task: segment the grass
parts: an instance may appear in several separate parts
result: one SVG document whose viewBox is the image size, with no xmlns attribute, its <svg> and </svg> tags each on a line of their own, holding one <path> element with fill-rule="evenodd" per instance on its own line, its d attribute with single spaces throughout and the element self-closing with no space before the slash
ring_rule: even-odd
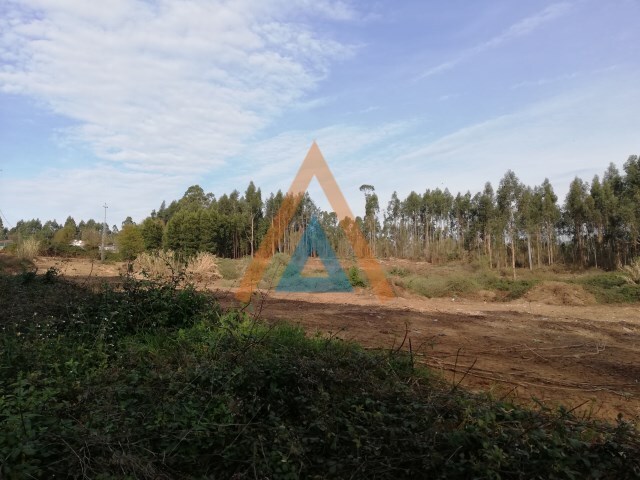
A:
<svg viewBox="0 0 640 480">
<path fill-rule="evenodd" d="M 631 269 L 620 272 L 612 272 L 592 271 L 579 274 L 550 270 L 519 270 L 517 280 L 512 280 L 510 271 L 499 272 L 475 265 L 448 265 L 446 266 L 436 266 L 420 271 L 407 268 L 393 267 L 388 270 L 388 276 L 396 285 L 423 296 L 433 298 L 464 296 L 472 297 L 482 290 L 494 292 L 498 301 L 511 301 L 522 297 L 535 286 L 546 281 L 554 281 L 583 286 L 586 290 L 594 295 L 598 303 L 608 304 L 617 303 L 640 303 L 640 285 L 631 280 Z"/>
<path fill-rule="evenodd" d="M 40 250 L 40 242 L 35 238 L 31 237 L 22 240 L 17 243 L 15 250 L 15 254 L 18 259 L 23 260 L 32 261 L 38 254 Z"/>
<path fill-rule="evenodd" d="M 105 287 L 95 292 L 64 281 L 53 271 L 45 275 L 0 275 L 1 342 L 0 397 L 0 470 L 2 478 L 238 478 L 294 479 L 299 478 L 626 478 L 640 474 L 640 438 L 635 428 L 621 419 L 614 425 L 578 418 L 566 411 L 530 410 L 462 391 L 414 365 L 411 356 L 393 351 L 369 352 L 353 343 L 320 337 L 308 338 L 299 328 L 284 324 L 270 326 L 235 311 L 222 311 L 212 298 L 191 288 L 127 278 L 121 288 Z"/>
<path fill-rule="evenodd" d="M 171 250 L 160 251 L 150 253 L 145 252 L 138 255 L 133 263 L 134 270 L 143 273 L 143 275 L 155 280 L 163 280 L 168 281 L 183 274 L 188 279 L 200 282 L 208 282 L 216 280 L 222 277 L 218 265 L 218 260 L 216 256 L 207 252 L 200 252 L 196 255 L 185 260 Z"/>
<path fill-rule="evenodd" d="M 219 271 L 223 279 L 228 280 L 239 280 L 242 276 L 242 272 L 238 260 L 231 259 L 227 258 L 218 258 L 217 261 Z"/>
<path fill-rule="evenodd" d="M 625 276 L 615 272 L 605 272 L 607 273 L 590 274 L 576 279 L 576 283 L 583 285 L 586 290 L 593 294 L 598 302 L 607 304 L 616 303 L 633 303 L 640 302 L 640 285 L 629 283 Z"/>
<path fill-rule="evenodd" d="M 490 290 L 497 293 L 496 299 L 506 301 L 513 300 L 521 297 L 539 282 L 529 279 L 516 280 L 500 277 L 494 274 L 483 272 L 479 274 L 470 273 L 449 273 L 443 274 L 435 271 L 430 274 L 408 274 L 395 279 L 396 284 L 411 291 L 430 298 L 465 296 L 473 295 L 481 290 Z"/>
</svg>

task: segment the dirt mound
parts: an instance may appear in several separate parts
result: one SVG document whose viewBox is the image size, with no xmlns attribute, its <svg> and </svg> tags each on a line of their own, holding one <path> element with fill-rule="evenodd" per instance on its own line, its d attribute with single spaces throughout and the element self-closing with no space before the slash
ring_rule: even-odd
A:
<svg viewBox="0 0 640 480">
<path fill-rule="evenodd" d="M 523 297 L 525 300 L 552 305 L 564 305 L 577 306 L 592 305 L 596 303 L 595 298 L 581 286 L 562 282 L 550 281 L 545 281 L 529 290 Z"/>
</svg>

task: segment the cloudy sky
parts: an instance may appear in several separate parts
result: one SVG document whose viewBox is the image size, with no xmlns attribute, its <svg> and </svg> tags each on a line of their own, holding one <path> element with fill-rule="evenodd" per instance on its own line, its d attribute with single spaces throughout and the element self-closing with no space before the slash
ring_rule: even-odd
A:
<svg viewBox="0 0 640 480">
<path fill-rule="evenodd" d="M 128 214 L 139 221 L 164 200 L 178 199 L 190 185 L 197 184 L 219 196 L 236 188 L 243 191 L 251 179 L 266 192 L 288 188 L 313 139 L 317 141 L 355 213 L 362 212 L 360 184 L 374 184 L 384 206 L 394 189 L 400 194 L 447 186 L 453 191 L 480 190 L 486 180 L 496 185 L 507 169 L 513 169 L 523 182 L 533 185 L 548 177 L 561 195 L 574 175 L 589 180 L 612 162 L 621 165 L 629 155 L 640 152 L 640 0 L 515 1 L 511 0 L 383 0 L 379 1 L 317 0 L 111 0 L 105 3 L 86 0 L 0 0 L 0 208 L 11 226 L 20 218 L 101 218 L 103 202 L 108 202 L 110 224 L 120 223 Z M 323 206 L 317 185 L 312 185 L 312 195 Z"/>
</svg>

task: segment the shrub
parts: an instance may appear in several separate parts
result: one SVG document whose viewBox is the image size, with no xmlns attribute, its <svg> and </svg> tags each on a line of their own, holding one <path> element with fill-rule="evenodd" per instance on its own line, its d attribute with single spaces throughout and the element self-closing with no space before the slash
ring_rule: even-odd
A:
<svg viewBox="0 0 640 480">
<path fill-rule="evenodd" d="M 80 247 L 72 245 L 56 243 L 51 243 L 45 248 L 45 253 L 50 256 L 55 256 L 69 258 L 74 258 L 90 256 L 98 250 L 91 252 Z"/>
<path fill-rule="evenodd" d="M 640 301 L 640 284 L 635 284 L 629 281 L 629 279 L 619 273 L 611 272 L 591 275 L 578 280 L 577 282 L 584 285 L 585 289 L 594 295 L 599 303 L 634 303 Z"/>
<path fill-rule="evenodd" d="M 161 251 L 150 253 L 146 252 L 139 254 L 134 261 L 134 270 L 141 272 L 153 279 L 163 279 L 167 280 L 179 275 L 179 272 L 184 269 L 184 264 L 180 261 L 175 253 L 171 250 Z"/>
<path fill-rule="evenodd" d="M 12 318 L 0 317 L 5 329 L 0 341 L 4 365 L 0 372 L 0 459 L 0 478 L 185 478 L 378 478 L 634 478 L 640 475 L 640 436 L 633 426 L 620 418 L 613 425 L 576 417 L 569 410 L 530 410 L 453 388 L 415 365 L 409 353 L 365 350 L 355 344 L 328 338 L 308 338 L 302 329 L 284 324 L 270 326 L 236 311 L 221 312 L 208 297 L 190 288 L 180 289 L 175 282 L 157 283 L 129 278 L 122 289 L 107 287 L 98 294 L 60 280 L 53 283 L 36 280 L 23 286 L 12 277 L 0 276 L 0 312 L 19 299 L 33 298 Z M 60 300 L 49 305 L 44 299 L 58 296 Z"/>
<path fill-rule="evenodd" d="M 222 276 L 219 270 L 216 257 L 212 254 L 207 252 L 199 252 L 198 254 L 188 260 L 186 268 L 186 274 L 196 280 L 201 282 L 204 281 L 211 281 L 222 278 Z"/>
<path fill-rule="evenodd" d="M 490 289 L 496 290 L 500 292 L 504 295 L 504 300 L 514 300 L 520 298 L 539 282 L 536 280 L 514 280 L 505 278 L 491 277 L 488 276 L 484 278 L 484 285 Z"/>
<path fill-rule="evenodd" d="M 229 280 L 236 280 L 241 277 L 241 273 L 238 268 L 237 261 L 233 259 L 223 258 L 218 258 L 217 261 L 218 269 L 222 277 L 223 278 Z"/>
<path fill-rule="evenodd" d="M 632 263 L 623 267 L 622 270 L 623 276 L 627 283 L 634 285 L 640 285 L 640 257 L 637 257 Z"/>
<path fill-rule="evenodd" d="M 401 277 L 405 277 L 409 275 L 411 273 L 406 268 L 394 266 L 389 270 L 389 274 L 394 275 Z"/>
<path fill-rule="evenodd" d="M 16 247 L 15 254 L 19 259 L 32 261 L 38 254 L 40 249 L 40 242 L 35 238 L 31 237 L 18 242 Z"/>
<path fill-rule="evenodd" d="M 368 284 L 358 267 L 354 265 L 355 266 L 351 266 L 348 272 L 348 278 L 351 286 L 356 287 L 366 287 Z"/>
</svg>

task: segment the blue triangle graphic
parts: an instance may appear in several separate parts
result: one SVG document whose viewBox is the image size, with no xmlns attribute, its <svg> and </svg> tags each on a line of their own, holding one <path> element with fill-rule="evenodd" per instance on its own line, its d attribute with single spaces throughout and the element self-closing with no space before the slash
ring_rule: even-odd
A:
<svg viewBox="0 0 640 480">
<path fill-rule="evenodd" d="M 352 287 L 333 250 L 323 229 L 314 215 L 308 224 L 298 245 L 277 286 L 275 291 L 298 292 L 352 292 Z M 302 271 L 307 261 L 314 252 L 318 255 L 328 273 L 328 277 L 302 277 Z"/>
</svg>

